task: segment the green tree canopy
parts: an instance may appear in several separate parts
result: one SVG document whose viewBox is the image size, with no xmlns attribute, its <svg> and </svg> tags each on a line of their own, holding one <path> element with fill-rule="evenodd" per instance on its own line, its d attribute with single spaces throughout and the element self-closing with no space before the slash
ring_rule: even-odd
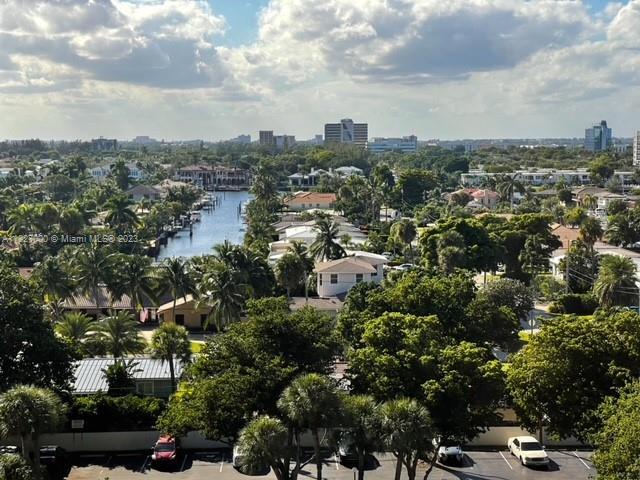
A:
<svg viewBox="0 0 640 480">
<path fill-rule="evenodd" d="M 583 440 L 598 424 L 594 411 L 604 398 L 640 373 L 638 360 L 640 356 L 640 318 L 632 312 L 609 313 L 602 312 L 594 317 L 559 316 L 546 320 L 539 334 L 533 336 L 528 344 L 514 356 L 512 364 L 508 371 L 508 389 L 513 398 L 515 409 L 524 427 L 534 431 L 539 429 L 543 417 L 548 419 L 547 433 L 565 437 L 574 435 Z"/>
</svg>

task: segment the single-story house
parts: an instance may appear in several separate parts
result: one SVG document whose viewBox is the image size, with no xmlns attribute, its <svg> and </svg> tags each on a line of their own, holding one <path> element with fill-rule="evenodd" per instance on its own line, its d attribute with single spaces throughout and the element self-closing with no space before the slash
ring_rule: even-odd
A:
<svg viewBox="0 0 640 480">
<path fill-rule="evenodd" d="M 565 225 L 555 224 L 557 225 L 552 225 L 551 232 L 554 235 L 560 240 L 562 244 L 562 248 L 569 248 L 580 236 L 580 228 L 571 228 Z"/>
<path fill-rule="evenodd" d="M 137 185 L 127 190 L 126 194 L 135 202 L 139 202 L 143 200 L 151 200 L 156 201 L 161 199 L 161 190 L 151 186 L 147 185 Z"/>
<path fill-rule="evenodd" d="M 97 318 L 104 316 L 109 315 L 110 311 L 119 311 L 123 310 L 131 313 L 135 313 L 135 307 L 130 297 L 125 294 L 119 299 L 113 298 L 107 288 L 103 286 L 98 288 L 97 295 L 97 301 L 94 295 L 83 295 L 78 293 L 69 298 L 64 300 L 62 306 L 65 311 L 73 311 L 82 313 Z"/>
<path fill-rule="evenodd" d="M 165 303 L 158 308 L 157 313 L 159 322 L 169 322 L 184 326 L 193 329 L 198 329 L 202 328 L 206 321 L 210 312 L 210 308 L 205 305 L 198 306 L 196 301 L 191 294 L 176 300 L 175 311 L 173 301 Z"/>
<path fill-rule="evenodd" d="M 383 278 L 383 265 L 388 263 L 388 259 L 381 255 L 374 254 L 367 252 L 354 252 L 354 254 L 340 259 L 324 262 L 317 262 L 314 271 L 317 275 L 317 287 L 318 295 L 323 298 L 339 296 L 346 293 L 355 285 L 362 282 L 371 282 L 380 283 Z"/>
<path fill-rule="evenodd" d="M 147 357 L 131 357 L 124 360 L 132 360 L 135 366 L 132 371 L 135 384 L 135 393 L 143 395 L 167 398 L 171 393 L 171 380 L 169 364 L 161 360 Z M 80 360 L 75 364 L 73 394 L 78 395 L 88 395 L 108 391 L 108 384 L 103 371 L 115 362 L 114 358 L 106 357 L 95 357 Z M 177 380 L 181 377 L 183 370 L 183 363 L 177 357 L 174 361 L 174 373 Z"/>
<path fill-rule="evenodd" d="M 334 317 L 338 314 L 345 303 L 340 298 L 336 297 L 323 298 L 313 297 L 305 298 L 307 297 L 292 297 L 290 300 L 290 308 L 292 312 L 294 312 L 308 306 L 312 307 L 321 312 Z"/>
<path fill-rule="evenodd" d="M 337 198 L 335 193 L 303 192 L 298 192 L 285 198 L 283 203 L 289 210 L 300 211 L 318 209 L 324 210 L 333 209 Z"/>
</svg>

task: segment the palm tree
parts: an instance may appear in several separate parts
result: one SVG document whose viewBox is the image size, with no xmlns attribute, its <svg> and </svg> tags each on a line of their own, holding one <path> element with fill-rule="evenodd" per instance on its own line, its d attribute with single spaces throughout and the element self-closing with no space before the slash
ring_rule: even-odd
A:
<svg viewBox="0 0 640 480">
<path fill-rule="evenodd" d="M 293 254 L 288 252 L 283 255 L 277 262 L 274 270 L 277 282 L 281 286 L 286 289 L 287 294 L 287 298 L 291 298 L 291 290 L 295 290 L 300 284 L 306 280 L 306 273 L 304 264 L 301 263 L 300 259 Z"/>
<path fill-rule="evenodd" d="M 277 480 L 294 480 L 300 468 L 299 458 L 296 458 L 296 465 L 290 473 L 290 462 L 292 455 L 292 449 L 290 445 L 288 430 L 279 419 L 266 416 L 261 416 L 252 420 L 239 434 L 238 445 L 243 454 L 243 464 L 250 468 L 258 468 L 263 465 L 269 465 L 273 471 Z"/>
<path fill-rule="evenodd" d="M 324 218 L 319 218 L 315 226 L 318 232 L 314 241 L 309 250 L 313 257 L 322 261 L 338 259 L 343 257 L 347 254 L 344 249 L 338 242 L 339 232 L 339 226 L 337 222 Z"/>
<path fill-rule="evenodd" d="M 74 234 L 80 231 L 85 223 L 85 218 L 79 209 L 72 206 L 70 206 L 65 208 L 61 211 L 58 219 L 60 228 L 64 232 L 68 234 Z"/>
<path fill-rule="evenodd" d="M 86 356 L 92 353 L 91 343 L 95 342 L 98 329 L 98 325 L 93 319 L 82 313 L 78 312 L 69 312 L 64 314 L 61 320 L 55 324 L 55 332 L 81 355 Z"/>
<path fill-rule="evenodd" d="M 40 478 L 40 437 L 42 433 L 55 431 L 64 422 L 65 408 L 59 397 L 51 390 L 28 386 L 16 386 L 0 395 L 0 436 L 5 438 L 9 436 L 19 436 L 22 443 L 22 454 L 24 458 L 32 467 L 35 473 L 35 478 Z"/>
<path fill-rule="evenodd" d="M 380 411 L 382 438 L 386 447 L 397 457 L 395 476 L 395 480 L 400 480 L 402 472 L 402 466 L 405 466 L 409 480 L 415 480 L 418 461 L 427 457 L 430 443 L 434 435 L 431 419 L 427 410 L 413 399 L 401 398 L 384 403 Z"/>
<path fill-rule="evenodd" d="M 120 194 L 110 198 L 105 205 L 107 209 L 107 213 L 105 220 L 108 225 L 113 228 L 122 230 L 126 230 L 139 224 L 139 219 L 133 207 L 133 203 L 127 196 Z"/>
<path fill-rule="evenodd" d="M 7 218 L 7 222 L 10 226 L 8 231 L 13 235 L 27 234 L 33 231 L 33 228 L 36 222 L 37 214 L 37 206 L 30 204 L 21 204 L 8 212 Z"/>
<path fill-rule="evenodd" d="M 593 217 L 587 217 L 582 223 L 580 227 L 580 235 L 587 246 L 592 250 L 594 245 L 603 235 L 603 230 L 600 221 Z"/>
<path fill-rule="evenodd" d="M 74 288 L 73 282 L 59 257 L 47 257 L 34 269 L 33 276 L 34 280 L 42 287 L 45 303 L 53 303 L 64 300 L 72 296 Z"/>
<path fill-rule="evenodd" d="M 118 277 L 118 283 L 114 288 L 116 295 L 122 297 L 123 294 L 127 294 L 131 298 L 136 314 L 136 319 L 140 320 L 140 312 L 143 308 L 145 298 L 157 302 L 156 290 L 155 290 L 158 273 L 151 265 L 151 259 L 140 255 L 119 255 L 117 263 L 119 268 Z"/>
<path fill-rule="evenodd" d="M 512 208 L 513 206 L 514 196 L 516 192 L 523 194 L 525 192 L 525 188 L 521 181 L 517 178 L 519 174 L 508 175 L 510 174 L 504 174 L 499 176 L 496 180 L 496 191 L 500 194 L 502 198 L 509 198 Z"/>
<path fill-rule="evenodd" d="M 204 274 L 201 282 L 198 288 L 201 300 L 197 303 L 208 305 L 211 309 L 210 313 L 203 327 L 206 329 L 210 319 L 213 319 L 214 323 L 218 332 L 222 331 L 227 325 L 239 319 L 243 308 L 246 289 L 246 285 L 241 282 L 237 273 L 234 269 L 225 264 L 220 263 L 211 271 Z"/>
<path fill-rule="evenodd" d="M 594 285 L 594 292 L 602 306 L 609 307 L 616 305 L 627 305 L 636 298 L 637 294 L 636 279 L 636 265 L 630 258 L 614 255 L 602 255 L 600 262 L 600 268 L 598 276 Z"/>
<path fill-rule="evenodd" d="M 290 423 L 299 429 L 306 428 L 312 432 L 317 472 L 317 479 L 322 479 L 322 460 L 320 450 L 320 442 L 319 429 L 334 426 L 340 414 L 341 406 L 341 397 L 331 379 L 316 373 L 310 373 L 296 378 L 291 383 L 282 393 L 278 401 L 278 406 Z"/>
<path fill-rule="evenodd" d="M 152 336 L 150 348 L 153 357 L 168 363 L 170 371 L 172 392 L 176 391 L 175 370 L 174 362 L 176 358 L 185 364 L 190 360 L 191 354 L 191 347 L 186 328 L 172 323 L 163 323 L 159 328 L 155 330 Z"/>
<path fill-rule="evenodd" d="M 583 197 L 581 204 L 588 210 L 593 210 L 596 208 L 597 204 L 597 199 L 594 195 L 588 194 Z"/>
<path fill-rule="evenodd" d="M 125 311 L 119 311 L 117 312 L 112 312 L 110 316 L 106 317 L 99 322 L 98 336 L 100 341 L 104 346 L 106 351 L 116 359 L 121 358 L 128 354 L 138 354 L 144 351 L 146 344 L 139 331 L 136 322 L 131 314 Z"/>
<path fill-rule="evenodd" d="M 358 480 L 364 480 L 365 460 L 365 456 L 373 453 L 378 450 L 382 446 L 380 441 L 378 405 L 374 398 L 368 395 L 348 395 L 343 398 L 343 404 L 344 416 L 347 438 L 353 445 L 356 453 L 358 474 Z"/>
<path fill-rule="evenodd" d="M 186 296 L 196 292 L 195 284 L 188 270 L 188 261 L 178 257 L 179 258 L 167 258 L 159 267 L 158 276 L 159 284 L 165 286 L 171 293 L 173 300 L 172 315 L 175 323 L 175 312 L 177 299 L 180 298 L 186 299 Z"/>
<path fill-rule="evenodd" d="M 100 287 L 104 284 L 108 284 L 111 279 L 112 267 L 112 263 L 115 259 L 115 254 L 111 253 L 106 247 L 100 247 L 97 243 L 93 243 L 86 247 L 79 249 L 73 259 L 73 268 L 75 275 L 75 282 L 77 286 L 82 294 L 89 297 L 94 296 L 97 310 L 101 310 L 100 299 Z"/>
<path fill-rule="evenodd" d="M 409 219 L 402 219 L 391 225 L 390 235 L 395 241 L 403 244 L 409 247 L 412 262 L 413 260 L 413 250 L 412 243 L 415 239 L 417 235 L 417 229 L 414 222 Z"/>
<path fill-rule="evenodd" d="M 123 159 L 118 159 L 111 167 L 111 174 L 115 179 L 116 183 L 121 190 L 127 190 L 129 183 L 129 179 L 130 171 Z"/>
</svg>

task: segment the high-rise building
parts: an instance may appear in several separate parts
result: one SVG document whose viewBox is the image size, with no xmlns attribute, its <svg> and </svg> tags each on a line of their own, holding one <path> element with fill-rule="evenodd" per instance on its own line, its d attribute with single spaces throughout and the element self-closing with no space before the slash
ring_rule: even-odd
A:
<svg viewBox="0 0 640 480">
<path fill-rule="evenodd" d="M 273 147 L 274 143 L 274 135 L 272 130 L 270 131 L 263 130 L 259 131 L 259 144 L 262 146 L 266 146 Z"/>
<path fill-rule="evenodd" d="M 607 150 L 612 145 L 612 129 L 607 127 L 607 123 L 604 119 L 599 125 L 595 125 L 591 128 L 587 128 L 585 131 L 585 139 L 584 146 L 585 150 L 594 152 Z"/>
<path fill-rule="evenodd" d="M 241 134 L 236 137 L 229 140 L 230 143 L 243 144 L 250 144 L 251 142 L 251 135 L 247 134 Z"/>
<path fill-rule="evenodd" d="M 325 124 L 324 140 L 325 144 L 332 143 L 352 144 L 364 147 L 366 146 L 368 138 L 368 123 L 355 123 L 350 119 L 343 119 L 338 123 L 331 123 Z"/>
<path fill-rule="evenodd" d="M 383 138 L 377 137 L 375 138 L 367 144 L 367 149 L 373 153 L 382 153 L 394 151 L 398 151 L 404 153 L 416 153 L 418 144 L 417 138 L 414 134 L 409 136 L 405 136 L 401 138 Z"/>
<path fill-rule="evenodd" d="M 633 141 L 633 165 L 636 166 L 640 166 L 640 130 L 638 130 L 635 134 Z"/>
<path fill-rule="evenodd" d="M 99 139 L 91 139 L 92 146 L 93 151 L 116 151 L 118 148 L 118 143 L 116 139 L 109 139 L 102 137 L 97 138 Z"/>
<path fill-rule="evenodd" d="M 287 150 L 295 145 L 296 141 L 295 136 L 291 135 L 275 135 L 274 138 L 274 145 L 277 150 L 283 151 Z"/>
</svg>

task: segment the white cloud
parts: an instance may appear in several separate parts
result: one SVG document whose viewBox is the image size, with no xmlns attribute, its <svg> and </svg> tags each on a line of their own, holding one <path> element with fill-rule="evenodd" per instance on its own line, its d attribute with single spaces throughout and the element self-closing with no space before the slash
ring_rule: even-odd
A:
<svg viewBox="0 0 640 480">
<path fill-rule="evenodd" d="M 579 135 L 586 117 L 605 118 L 609 110 L 627 121 L 637 112 L 639 100 L 630 95 L 640 84 L 640 0 L 609 4 L 602 12 L 593 14 L 581 0 L 272 0 L 259 14 L 257 40 L 248 46 L 221 47 L 220 38 L 231 29 L 205 0 L 0 0 L 0 114 L 9 110 L 15 120 L 9 133 L 40 125 L 53 131 L 85 129 L 87 135 L 108 134 L 109 127 L 123 136 L 133 128 L 149 124 L 163 130 L 158 136 L 220 138 L 234 136 L 239 130 L 273 128 L 302 136 L 319 133 L 323 122 L 345 116 L 370 121 L 372 135 L 417 133 L 424 137 L 514 135 L 532 129 L 531 135 L 565 134 L 573 129 Z M 57 115 L 68 120 L 52 126 L 48 122 Z M 113 125 L 114 116 L 127 121 Z"/>
</svg>

